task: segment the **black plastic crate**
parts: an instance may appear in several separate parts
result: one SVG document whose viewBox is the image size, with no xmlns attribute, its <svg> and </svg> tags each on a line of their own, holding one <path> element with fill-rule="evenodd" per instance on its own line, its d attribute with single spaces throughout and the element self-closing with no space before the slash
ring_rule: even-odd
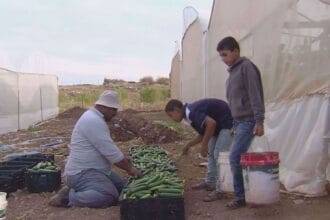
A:
<svg viewBox="0 0 330 220">
<path fill-rule="evenodd" d="M 6 161 L 0 163 L 0 191 L 9 193 L 14 192 L 18 189 L 23 189 L 26 185 L 26 181 L 27 169 L 31 168 L 40 162 L 45 161 L 54 161 L 54 155 L 50 154 L 45 154 L 37 153 L 39 154 L 21 155 L 13 157 Z"/>
<path fill-rule="evenodd" d="M 23 171 L 27 169 L 29 167 L 26 165 L 6 165 L 4 166 L 0 166 L 0 174 L 1 172 L 1 171 L 5 170 L 10 171 L 20 171 L 24 170 Z"/>
<path fill-rule="evenodd" d="M 28 168 L 32 167 L 37 164 L 36 163 L 35 161 L 4 161 L 6 162 L 1 162 L 0 165 L 0 167 L 7 166 L 26 166 Z"/>
<path fill-rule="evenodd" d="M 10 192 L 14 192 L 18 189 L 23 189 L 25 186 L 25 178 L 26 170 L 20 169 L 22 170 L 1 170 L 0 173 L 0 191 L 10 193 Z"/>
<path fill-rule="evenodd" d="M 61 182 L 61 171 L 59 170 L 55 172 L 53 172 L 27 171 L 26 178 L 26 186 L 29 192 L 34 193 L 47 192 L 51 192 L 55 191 L 60 188 Z"/>
<path fill-rule="evenodd" d="M 121 220 L 185 220 L 184 199 L 182 198 L 148 198 L 150 199 L 134 200 L 125 200 L 121 201 L 120 206 L 120 210 Z"/>
<path fill-rule="evenodd" d="M 18 183 L 17 180 L 10 175 L 0 175 L 0 191 L 8 193 L 11 193 L 17 191 L 18 187 Z"/>
<path fill-rule="evenodd" d="M 27 162 L 31 162 L 38 163 L 44 161 L 54 161 L 54 155 L 52 154 L 35 154 L 31 155 L 26 155 L 15 157 L 11 159 L 8 160 L 8 162 L 18 161 Z"/>
</svg>

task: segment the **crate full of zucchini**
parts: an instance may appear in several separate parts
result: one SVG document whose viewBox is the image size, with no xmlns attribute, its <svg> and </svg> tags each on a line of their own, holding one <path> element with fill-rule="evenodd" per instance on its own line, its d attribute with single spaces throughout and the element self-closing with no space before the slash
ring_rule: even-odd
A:
<svg viewBox="0 0 330 220">
<path fill-rule="evenodd" d="M 27 188 L 29 192 L 37 193 L 42 192 L 51 192 L 56 190 L 60 187 L 61 181 L 61 170 L 52 162 L 44 161 L 46 162 L 40 162 L 36 165 L 30 169 L 28 171 L 26 177 L 26 182 Z"/>
<path fill-rule="evenodd" d="M 184 219 L 184 201 L 183 197 L 184 189 L 184 182 L 177 176 L 175 164 L 169 157 L 165 150 L 157 146 L 135 146 L 130 148 L 129 153 L 134 165 L 142 171 L 144 175 L 138 179 L 130 179 L 128 184 L 121 194 L 121 219 L 125 220 L 170 219 L 175 219 L 179 220 Z"/>
</svg>

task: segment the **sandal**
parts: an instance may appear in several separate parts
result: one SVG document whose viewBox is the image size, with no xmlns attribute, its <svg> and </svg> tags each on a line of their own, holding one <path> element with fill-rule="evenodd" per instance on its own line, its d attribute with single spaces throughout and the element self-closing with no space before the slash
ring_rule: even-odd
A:
<svg viewBox="0 0 330 220">
<path fill-rule="evenodd" d="M 241 208 L 246 206 L 246 204 L 245 200 L 235 200 L 231 202 L 226 205 L 226 207 L 233 210 L 236 209 Z"/>
<path fill-rule="evenodd" d="M 224 194 L 221 192 L 214 191 L 210 193 L 202 200 L 205 202 L 212 202 L 218 200 L 220 200 L 224 198 Z"/>
</svg>

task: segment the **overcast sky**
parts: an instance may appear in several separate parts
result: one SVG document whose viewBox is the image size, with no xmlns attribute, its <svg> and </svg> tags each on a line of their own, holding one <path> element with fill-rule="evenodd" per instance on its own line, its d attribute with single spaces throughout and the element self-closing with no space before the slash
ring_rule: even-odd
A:
<svg viewBox="0 0 330 220">
<path fill-rule="evenodd" d="M 175 41 L 180 39 L 183 24 L 182 13 L 183 8 L 189 5 L 194 6 L 204 18 L 208 19 L 212 5 L 212 0 L 86 0 L 0 0 L 0 24 L 1 28 L 0 41 L 0 66 L 16 71 L 54 74 L 58 75 L 61 84 L 95 83 L 101 83 L 105 75 L 110 74 L 112 78 L 131 80 L 137 80 L 145 75 L 151 75 L 155 77 L 168 75 L 171 59 L 175 52 Z"/>
</svg>

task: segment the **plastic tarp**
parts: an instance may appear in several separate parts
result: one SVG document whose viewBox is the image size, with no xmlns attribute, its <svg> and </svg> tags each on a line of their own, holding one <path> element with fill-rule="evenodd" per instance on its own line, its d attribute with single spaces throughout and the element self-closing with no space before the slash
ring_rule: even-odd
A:
<svg viewBox="0 0 330 220">
<path fill-rule="evenodd" d="M 172 61 L 170 76 L 170 84 L 171 94 L 171 98 L 178 99 L 180 99 L 181 95 L 181 81 L 180 77 L 181 73 L 181 60 L 180 53 L 179 50 L 173 58 Z"/>
<path fill-rule="evenodd" d="M 42 120 L 46 120 L 55 117 L 58 113 L 59 109 L 58 108 L 58 80 L 56 76 L 46 75 L 39 75 L 40 88 L 41 102 L 41 106 Z"/>
<path fill-rule="evenodd" d="M 280 154 L 280 179 L 282 183 L 288 191 L 302 193 L 311 196 L 320 196 L 326 194 L 325 187 L 327 178 L 326 171 L 330 161 L 330 156 L 329 145 L 326 140 L 328 130 L 330 114 L 330 98 L 322 95 L 315 95 L 295 100 L 289 103 L 285 102 L 283 103 L 271 104 L 267 106 L 267 113 L 265 122 L 266 136 L 262 138 L 256 138 L 252 145 L 252 151 L 278 151 Z"/>
<path fill-rule="evenodd" d="M 198 17 L 187 29 L 182 40 L 182 61 L 181 84 L 181 100 L 186 102 L 190 102 L 200 98 L 204 96 L 205 75 L 204 52 L 205 54 L 204 37 L 204 29 L 201 21 Z"/>
<path fill-rule="evenodd" d="M 181 59 L 183 63 L 194 60 L 198 58 L 203 60 L 205 67 L 205 96 L 225 99 L 225 87 L 228 76 L 227 68 L 222 62 L 216 49 L 218 42 L 229 34 L 239 41 L 241 48 L 241 55 L 248 57 L 259 67 L 262 75 L 267 110 L 266 115 L 266 135 L 269 139 L 270 149 L 279 151 L 281 156 L 281 169 L 280 178 L 288 191 L 299 192 L 314 196 L 323 194 L 326 171 L 328 164 L 328 153 L 330 134 L 330 113 L 329 109 L 330 79 L 330 6 L 326 0 L 253 0 L 248 1 L 234 0 L 214 0 L 212 11 L 204 45 L 207 54 L 203 57 L 198 50 L 192 50 Z M 182 77 L 181 90 L 190 92 L 202 87 L 203 81 L 196 85 L 196 78 Z M 189 98 L 194 99 L 202 98 L 203 94 L 195 93 Z M 187 45 L 196 43 L 195 38 L 189 38 Z M 200 62 L 194 63 L 194 69 L 198 69 Z M 182 99 L 187 99 L 182 92 Z M 254 145 L 258 145 L 256 140 Z"/>
<path fill-rule="evenodd" d="M 267 0 L 269 1 L 259 0 L 244 1 L 236 0 L 215 0 L 207 37 L 208 47 L 207 72 L 207 95 L 221 98 L 225 97 L 224 91 L 227 74 L 226 67 L 222 63 L 216 50 L 217 43 L 225 36 L 231 35 L 238 39 L 240 43 L 242 54 L 252 59 L 261 70 L 264 86 L 266 102 L 279 102 L 285 100 L 290 100 L 312 94 L 325 94 L 330 85 L 330 63 L 327 61 L 330 60 L 330 6 L 317 0 Z M 231 8 L 235 8 L 236 13 L 232 13 Z"/>
<path fill-rule="evenodd" d="M 25 129 L 32 125 L 55 116 L 58 114 L 58 81 L 56 76 L 48 75 L 19 73 L 3 69 L 0 68 L 0 90 L 1 94 L 0 99 L 0 133 L 5 133 L 10 131 L 14 131 L 18 129 Z"/>
<path fill-rule="evenodd" d="M 16 130 L 18 127 L 18 74 L 5 70 L 0 68 L 0 124 L 0 133 L 4 133 L 8 131 Z"/>
<path fill-rule="evenodd" d="M 19 125 L 20 129 L 25 129 L 34 124 L 38 122 L 42 121 L 41 110 L 41 103 L 40 88 L 39 75 L 29 74 L 19 74 Z"/>
</svg>

